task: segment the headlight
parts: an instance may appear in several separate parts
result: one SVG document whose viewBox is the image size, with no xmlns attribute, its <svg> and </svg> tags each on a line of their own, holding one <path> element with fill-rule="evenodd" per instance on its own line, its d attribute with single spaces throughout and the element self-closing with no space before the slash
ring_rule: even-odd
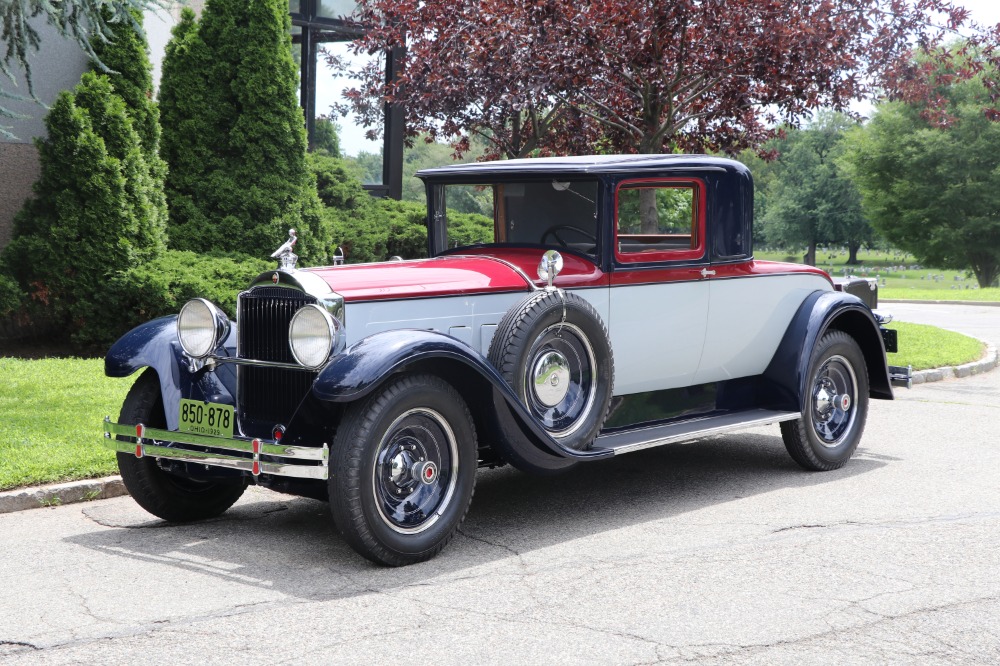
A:
<svg viewBox="0 0 1000 666">
<path fill-rule="evenodd" d="M 340 340 L 342 326 L 339 321 L 319 305 L 312 304 L 300 308 L 292 318 L 289 328 L 289 342 L 292 353 L 296 361 L 303 366 L 310 369 L 317 369 L 325 363 Z"/>
<path fill-rule="evenodd" d="M 194 358 L 203 358 L 211 354 L 228 334 L 230 325 L 228 318 L 220 309 L 207 300 L 199 298 L 187 302 L 181 309 L 177 319 L 178 338 L 183 350 L 190 356 Z"/>
</svg>

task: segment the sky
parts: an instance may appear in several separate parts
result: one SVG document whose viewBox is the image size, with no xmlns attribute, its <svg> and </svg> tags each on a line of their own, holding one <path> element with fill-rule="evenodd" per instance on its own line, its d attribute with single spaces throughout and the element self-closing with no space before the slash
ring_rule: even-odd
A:
<svg viewBox="0 0 1000 666">
<path fill-rule="evenodd" d="M 960 4 L 968 9 L 972 10 L 972 18 L 977 22 L 988 25 L 994 25 L 1000 21 L 1000 3 L 996 0 L 966 0 L 963 2 L 960 0 L 956 0 L 956 4 Z"/>
<path fill-rule="evenodd" d="M 365 129 L 358 126 L 354 119 L 350 116 L 346 118 L 335 118 L 341 128 L 340 138 L 342 152 L 348 155 L 355 155 L 360 151 L 378 153 L 381 148 L 381 142 L 369 142 L 364 137 Z M 338 100 L 341 91 L 354 85 L 351 81 L 341 77 L 324 76 L 326 66 L 321 62 L 317 70 L 317 113 L 329 113 L 329 106 Z M 960 4 L 972 11 L 972 19 L 980 24 L 993 25 L 1000 23 L 1000 0 L 955 0 L 956 4 Z M 338 53 L 345 55 L 347 49 L 337 49 Z"/>
</svg>

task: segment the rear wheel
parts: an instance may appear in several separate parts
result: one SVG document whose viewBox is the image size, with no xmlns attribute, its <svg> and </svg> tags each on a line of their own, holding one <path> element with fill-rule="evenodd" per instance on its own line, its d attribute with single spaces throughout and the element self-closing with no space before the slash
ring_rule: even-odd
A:
<svg viewBox="0 0 1000 666">
<path fill-rule="evenodd" d="M 160 468 L 155 458 L 149 457 L 138 458 L 131 453 L 117 452 L 117 460 L 123 482 L 130 494 L 141 507 L 150 513 L 169 522 L 187 522 L 214 517 L 223 513 L 241 497 L 247 485 L 245 480 L 229 482 L 214 482 L 194 480 L 167 472 Z M 147 369 L 134 383 L 123 404 L 119 419 L 122 424 L 143 424 L 149 427 L 161 429 L 167 427 L 158 377 L 153 370 Z"/>
<path fill-rule="evenodd" d="M 442 550 L 452 538 L 466 515 L 473 494 L 477 464 L 477 444 L 473 420 L 463 399 L 453 387 L 435 375 L 413 375 L 394 378 L 372 396 L 348 408 L 334 441 L 329 491 L 334 522 L 347 541 L 360 555 L 382 565 L 399 566 L 427 560 Z"/>
<path fill-rule="evenodd" d="M 805 469 L 813 471 L 826 471 L 840 468 L 848 461 L 860 442 L 867 415 L 869 387 L 867 369 L 862 351 L 852 337 L 841 331 L 832 331 L 823 336 L 815 348 L 810 361 L 808 391 L 803 416 L 798 420 L 781 423 L 781 431 L 786 448 L 793 459 Z"/>
</svg>

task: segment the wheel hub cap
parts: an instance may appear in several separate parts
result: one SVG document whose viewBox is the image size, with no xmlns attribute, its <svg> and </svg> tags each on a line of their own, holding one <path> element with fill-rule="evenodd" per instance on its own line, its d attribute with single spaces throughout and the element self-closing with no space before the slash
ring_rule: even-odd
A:
<svg viewBox="0 0 1000 666">
<path fill-rule="evenodd" d="M 570 371 L 568 359 L 561 352 L 549 350 L 537 357 L 533 370 L 533 387 L 537 400 L 547 407 L 552 407 L 560 403 L 565 397 L 570 387 Z"/>
<path fill-rule="evenodd" d="M 851 431 L 855 420 L 854 397 L 857 393 L 857 381 L 853 367 L 847 359 L 839 355 L 834 355 L 819 369 L 814 381 L 812 394 L 813 402 L 813 411 L 812 415 L 813 427 L 823 446 L 830 447 L 837 447 Z"/>
</svg>

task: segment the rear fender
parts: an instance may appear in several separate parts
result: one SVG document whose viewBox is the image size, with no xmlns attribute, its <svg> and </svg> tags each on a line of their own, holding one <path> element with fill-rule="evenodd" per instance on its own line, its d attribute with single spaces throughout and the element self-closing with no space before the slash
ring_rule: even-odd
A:
<svg viewBox="0 0 1000 666">
<path fill-rule="evenodd" d="M 564 446 L 554 439 L 531 416 L 512 389 L 491 364 L 473 348 L 455 338 L 435 331 L 414 329 L 389 331 L 375 334 L 359 341 L 333 359 L 320 373 L 313 386 L 313 394 L 321 400 L 341 403 L 354 402 L 367 396 L 393 375 L 411 370 L 432 371 L 436 367 L 475 373 L 492 387 L 492 392 L 467 397 L 490 405 L 495 401 L 503 403 L 523 426 L 529 435 L 524 442 L 509 442 L 514 446 L 531 446 L 561 458 L 588 459 L 608 457 L 611 452 L 578 451 Z"/>
<path fill-rule="evenodd" d="M 229 364 L 218 364 L 213 372 L 203 369 L 192 373 L 189 369 L 187 360 L 177 338 L 176 325 L 176 316 L 166 316 L 143 324 L 123 335 L 110 349 L 105 358 L 105 374 L 110 377 L 126 377 L 145 367 L 152 368 L 158 375 L 168 429 L 174 430 L 178 428 L 179 400 L 185 398 L 235 405 L 236 384 L 235 367 Z M 220 356 L 235 356 L 235 326 L 231 326 L 230 335 L 215 353 Z"/>
<path fill-rule="evenodd" d="M 847 293 L 818 291 L 809 295 L 799 308 L 788 327 L 779 346 L 763 376 L 767 379 L 773 392 L 768 401 L 774 408 L 801 411 L 807 408 L 809 363 L 816 344 L 828 330 L 841 330 L 852 336 L 858 344 L 865 358 L 869 380 L 869 396 L 876 399 L 893 399 L 884 345 L 879 326 L 870 309 L 857 297 Z"/>
</svg>

